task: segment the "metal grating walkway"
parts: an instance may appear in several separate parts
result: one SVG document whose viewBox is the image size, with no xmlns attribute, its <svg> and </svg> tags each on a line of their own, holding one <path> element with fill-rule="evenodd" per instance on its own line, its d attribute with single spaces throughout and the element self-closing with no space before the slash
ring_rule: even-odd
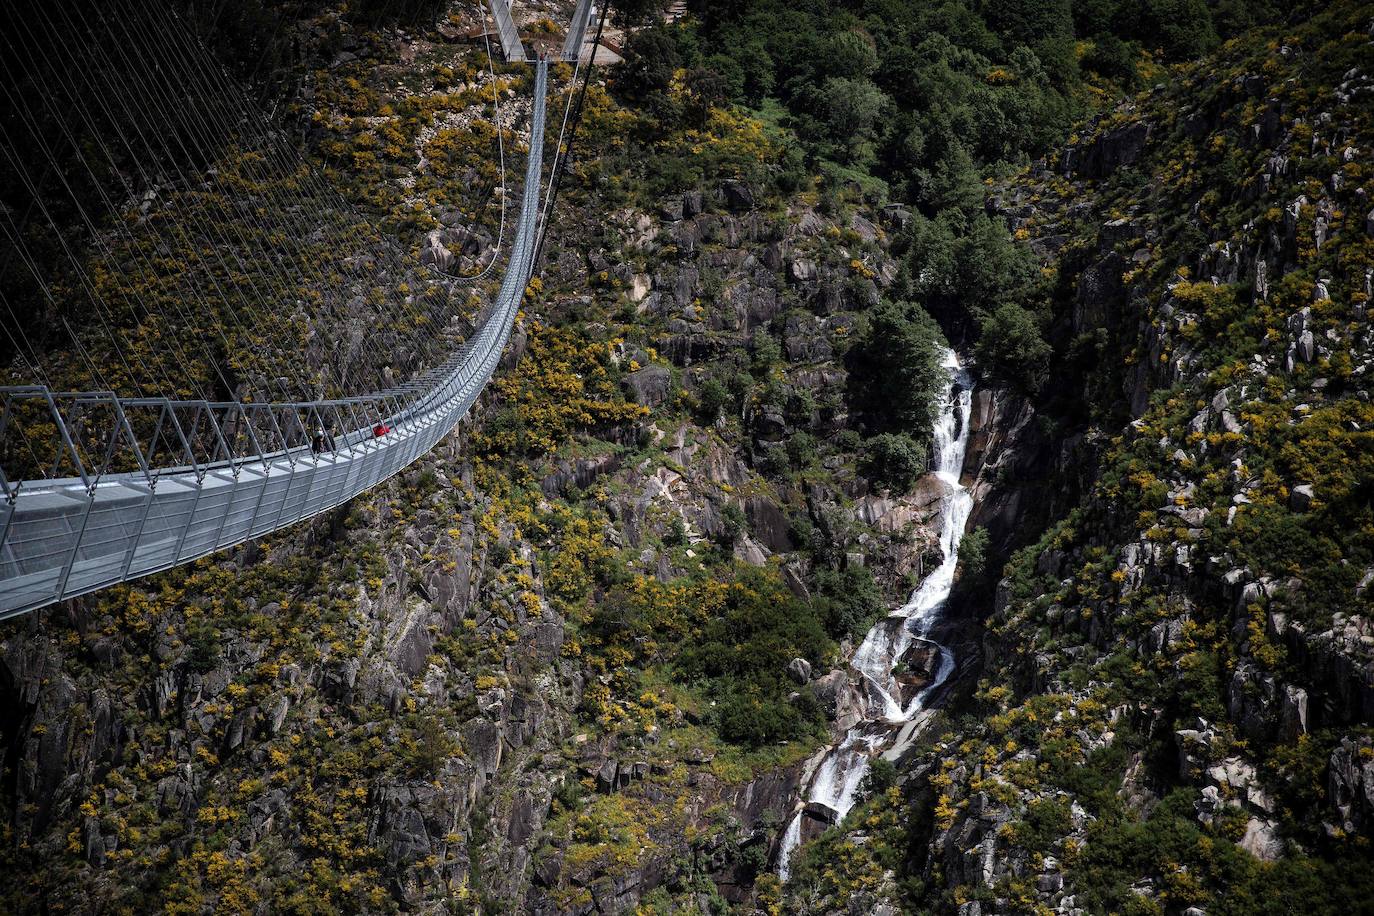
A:
<svg viewBox="0 0 1374 916">
<path fill-rule="evenodd" d="M 497 31 L 504 54 L 508 62 L 528 60 L 527 53 L 520 38 L 518 30 L 513 21 L 511 10 L 511 0 L 489 0 L 489 5 L 497 26 Z"/>
<path fill-rule="evenodd" d="M 583 55 L 589 26 L 596 12 L 596 7 L 591 0 L 579 0 L 573 16 L 572 23 L 567 34 L 563 48 L 563 59 L 572 62 L 577 62 Z"/>
</svg>

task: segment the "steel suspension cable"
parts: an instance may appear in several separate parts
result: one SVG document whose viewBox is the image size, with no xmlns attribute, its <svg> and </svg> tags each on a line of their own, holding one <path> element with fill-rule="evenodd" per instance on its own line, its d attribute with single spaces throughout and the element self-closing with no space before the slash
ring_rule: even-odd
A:
<svg viewBox="0 0 1374 916">
<path fill-rule="evenodd" d="M 104 144 L 103 139 L 95 128 L 96 122 L 91 111 L 83 100 L 88 97 L 97 95 L 97 88 L 93 83 L 89 84 L 92 91 L 83 93 L 77 83 L 67 84 L 65 80 L 54 72 L 49 75 L 71 93 L 71 104 L 81 108 L 84 121 L 92 126 L 94 139 L 103 149 L 114 173 L 121 176 L 117 161 Z M 130 143 L 119 123 L 119 119 L 111 117 L 110 122 L 115 132 L 130 154 L 134 164 L 150 188 L 156 187 L 158 183 L 151 179 L 143 168 L 137 152 Z M 196 340 L 206 357 L 207 367 L 213 370 L 228 391 L 232 391 L 232 387 L 219 369 L 218 361 L 208 348 L 203 338 L 197 335 Z M 182 323 L 188 330 L 194 328 L 194 324 L 174 296 L 171 301 L 180 316 Z M 199 290 L 193 284 L 190 288 L 208 314 L 214 313 L 209 305 L 199 294 Z M 199 396 L 204 400 L 216 400 L 207 396 L 193 376 L 188 379 Z M 97 187 L 108 206 L 115 212 L 119 212 L 96 182 Z M 136 129 L 138 121 L 137 116 L 126 110 L 126 116 L 130 118 Z M 146 269 L 150 278 L 156 276 L 156 272 L 149 264 Z M 180 350 L 179 340 L 175 334 L 169 339 Z M 192 364 L 189 360 L 185 360 L 185 355 L 183 350 L 180 356 L 189 368 Z M 144 139 L 144 144 L 150 153 L 153 152 L 152 147 Z M 126 190 L 132 195 L 134 194 L 132 187 L 125 183 Z M 154 309 L 162 315 L 161 306 L 154 303 Z M 118 96 L 107 83 L 107 88 L 112 90 L 107 94 Z M 213 283 L 217 283 L 212 272 L 208 275 Z M 39 45 L 35 37 L 30 33 L 30 40 Z M 81 156 L 79 143 L 77 144 L 78 156 Z M 30 57 L 31 62 L 36 63 L 36 59 Z M 226 340 L 225 342 L 227 352 L 229 347 Z M 51 22 L 45 23 L 51 27 Z M 224 336 L 220 333 L 221 341 Z M 106 112 L 111 113 L 107 107 Z"/>
</svg>

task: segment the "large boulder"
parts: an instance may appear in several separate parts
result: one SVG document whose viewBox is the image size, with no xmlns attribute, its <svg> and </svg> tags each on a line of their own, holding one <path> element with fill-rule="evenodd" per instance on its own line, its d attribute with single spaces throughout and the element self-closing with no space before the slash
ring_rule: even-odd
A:
<svg viewBox="0 0 1374 916">
<path fill-rule="evenodd" d="M 756 200 L 753 190 L 744 182 L 736 180 L 727 180 L 721 183 L 721 194 L 723 201 L 727 208 L 733 211 L 746 211 L 754 209 Z"/>
<path fill-rule="evenodd" d="M 1335 826 L 1349 833 L 1356 833 L 1369 823 L 1374 812 L 1374 755 L 1369 738 L 1353 739 L 1347 736 L 1331 754 L 1328 770 L 1328 795 L 1338 817 Z"/>
<path fill-rule="evenodd" d="M 866 704 L 862 692 L 854 687 L 845 671 L 840 669 L 835 669 L 812 682 L 812 690 L 824 713 L 833 722 L 836 729 L 841 732 L 848 730 L 864 718 L 866 714 Z"/>
<path fill-rule="evenodd" d="M 447 271 L 454 262 L 454 254 L 441 242 L 439 231 L 429 232 L 425 245 L 421 250 L 419 258 L 421 264 L 428 265 L 440 271 Z"/>
<path fill-rule="evenodd" d="M 649 366 L 626 375 L 622 382 L 627 397 L 636 403 L 651 407 L 657 406 L 666 400 L 671 388 L 671 373 L 667 368 L 659 366 Z"/>
<path fill-rule="evenodd" d="M 1152 130 L 1151 125 L 1145 122 L 1137 121 L 1100 132 L 1087 145 L 1067 148 L 1062 160 L 1066 174 L 1094 179 L 1099 179 L 1112 174 L 1121 168 L 1132 165 L 1141 157 Z"/>
<path fill-rule="evenodd" d="M 805 258 L 795 258 L 789 266 L 790 277 L 796 282 L 806 282 L 816 280 L 819 275 L 818 267 L 815 261 Z"/>
</svg>

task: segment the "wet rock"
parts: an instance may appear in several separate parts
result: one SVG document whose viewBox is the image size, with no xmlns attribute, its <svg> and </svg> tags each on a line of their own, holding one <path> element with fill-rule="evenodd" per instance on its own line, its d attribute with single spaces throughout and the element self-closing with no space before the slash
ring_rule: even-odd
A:
<svg viewBox="0 0 1374 916">
<path fill-rule="evenodd" d="M 837 823 L 839 819 L 837 810 L 824 802 L 809 800 L 803 804 L 803 816 L 807 817 L 826 826 L 831 826 Z"/>
<path fill-rule="evenodd" d="M 861 692 L 852 685 L 845 671 L 836 668 L 812 683 L 812 690 L 823 711 L 839 731 L 846 731 L 864 718 L 866 709 L 864 698 Z"/>
</svg>

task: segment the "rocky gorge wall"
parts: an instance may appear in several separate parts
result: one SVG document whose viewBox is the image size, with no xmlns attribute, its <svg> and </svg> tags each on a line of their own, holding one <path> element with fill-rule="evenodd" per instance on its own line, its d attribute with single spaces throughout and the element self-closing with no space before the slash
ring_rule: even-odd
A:
<svg viewBox="0 0 1374 916">
<path fill-rule="evenodd" d="M 1368 740 L 1368 662 L 1361 638 L 1368 625 L 1368 287 L 1371 259 L 1368 75 L 1358 59 L 1371 45 L 1368 10 L 1340 5 L 1284 32 L 1241 40 L 1079 131 L 1066 149 L 990 195 L 989 206 L 1040 260 L 1051 280 L 1059 364 L 1054 382 L 1032 398 L 990 390 L 974 401 L 975 515 L 1004 544 L 1048 521 L 1047 533 L 1011 557 L 988 610 L 979 685 L 907 771 L 905 789 L 865 809 L 859 847 L 838 836 L 825 854 L 846 864 L 811 880 L 811 892 L 830 902 L 860 886 L 876 900 L 961 912 L 1337 912 L 1361 905 L 1368 862 L 1362 748 Z M 883 879 L 872 844 L 911 850 Z"/>
</svg>

